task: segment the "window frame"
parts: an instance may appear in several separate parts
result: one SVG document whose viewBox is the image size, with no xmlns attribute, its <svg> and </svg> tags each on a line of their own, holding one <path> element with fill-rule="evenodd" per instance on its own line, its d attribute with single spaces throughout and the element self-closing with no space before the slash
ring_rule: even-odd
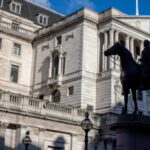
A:
<svg viewBox="0 0 150 150">
<path fill-rule="evenodd" d="M 12 55 L 19 56 L 21 56 L 21 48 L 21 44 L 14 42 L 13 45 L 12 51 Z M 20 46 L 19 50 L 19 54 L 17 53 L 17 49 L 15 49 L 15 44 L 19 46 Z"/>
<path fill-rule="evenodd" d="M 19 29 L 19 23 L 15 22 L 12 22 L 11 27 L 12 30 L 14 31 L 18 31 Z"/>
<path fill-rule="evenodd" d="M 12 1 L 10 4 L 10 11 L 17 14 L 21 14 L 22 4 L 18 3 L 19 2 Z M 17 6 L 19 9 L 19 11 L 17 11 Z M 13 8 L 13 4 L 14 6 L 14 11 Z"/>
<path fill-rule="evenodd" d="M 48 24 L 48 19 L 49 17 L 48 16 L 43 14 L 39 14 L 37 18 L 39 24 L 45 26 L 49 25 Z M 44 24 L 44 19 L 46 19 L 46 22 Z M 40 22 L 40 20 L 42 17 L 42 22 Z"/>
<path fill-rule="evenodd" d="M 74 86 L 69 86 L 67 90 L 67 96 L 73 96 L 74 94 Z M 71 92 L 71 90 L 72 90 L 72 91 Z"/>
<path fill-rule="evenodd" d="M 59 90 L 57 89 L 53 91 L 52 94 L 52 102 L 55 103 L 60 103 L 61 99 L 61 94 Z"/>
<path fill-rule="evenodd" d="M 19 83 L 19 77 L 20 65 L 16 64 L 11 64 L 10 69 L 10 81 L 13 83 Z M 17 72 L 18 70 L 17 75 L 17 80 L 15 82 L 12 78 L 12 72 L 13 66 L 15 67 L 13 68 L 18 67 L 17 70 L 18 68 Z"/>
<path fill-rule="evenodd" d="M 62 35 L 60 35 L 56 37 L 56 46 L 58 46 L 62 44 Z M 61 42 L 59 44 L 58 40 L 60 40 L 58 38 L 60 37 Z"/>
</svg>

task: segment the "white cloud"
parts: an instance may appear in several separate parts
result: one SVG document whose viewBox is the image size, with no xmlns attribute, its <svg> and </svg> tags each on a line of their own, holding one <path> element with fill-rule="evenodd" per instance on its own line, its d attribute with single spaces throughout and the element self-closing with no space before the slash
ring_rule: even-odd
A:
<svg viewBox="0 0 150 150">
<path fill-rule="evenodd" d="M 50 4 L 49 0 L 26 0 L 28 1 L 35 4 L 49 8 L 51 7 L 51 2 Z"/>
<path fill-rule="evenodd" d="M 95 6 L 93 2 L 91 1 L 93 0 L 68 0 L 68 5 L 69 7 L 68 12 L 71 12 L 82 7 L 87 7 L 93 9 L 95 8 Z"/>
</svg>

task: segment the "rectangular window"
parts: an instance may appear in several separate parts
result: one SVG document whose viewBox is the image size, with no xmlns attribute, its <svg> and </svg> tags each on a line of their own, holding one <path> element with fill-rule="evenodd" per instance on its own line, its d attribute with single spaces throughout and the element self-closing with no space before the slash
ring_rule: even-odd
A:
<svg viewBox="0 0 150 150">
<path fill-rule="evenodd" d="M 0 49 L 2 49 L 2 38 L 0 38 Z"/>
<path fill-rule="evenodd" d="M 74 87 L 72 86 L 68 88 L 68 96 L 70 96 L 74 94 Z"/>
<path fill-rule="evenodd" d="M 57 44 L 56 42 L 57 46 L 58 45 L 62 44 L 62 36 L 58 36 L 56 39 Z"/>
<path fill-rule="evenodd" d="M 47 26 L 48 22 L 48 16 L 43 15 L 39 15 L 38 18 L 38 23 L 44 26 Z"/>
<path fill-rule="evenodd" d="M 16 55 L 20 55 L 21 53 L 21 45 L 16 43 L 14 43 L 13 52 L 12 53 Z"/>
<path fill-rule="evenodd" d="M 21 12 L 21 5 L 17 3 L 12 2 L 10 5 L 10 10 L 15 13 L 18 14 L 22 13 Z"/>
<path fill-rule="evenodd" d="M 12 27 L 11 25 L 12 30 L 17 31 L 19 30 L 19 24 L 17 23 L 12 23 Z"/>
<path fill-rule="evenodd" d="M 18 81 L 19 68 L 20 67 L 16 65 L 12 65 L 11 68 L 11 76 L 10 77 L 11 81 L 17 83 Z"/>
</svg>

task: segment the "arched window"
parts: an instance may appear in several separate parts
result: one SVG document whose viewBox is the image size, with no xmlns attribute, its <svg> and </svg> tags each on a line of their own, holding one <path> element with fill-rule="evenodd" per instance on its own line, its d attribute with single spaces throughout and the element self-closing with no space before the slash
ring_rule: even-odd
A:
<svg viewBox="0 0 150 150">
<path fill-rule="evenodd" d="M 54 77 L 58 76 L 59 60 L 59 55 L 58 51 L 54 51 L 52 55 L 52 77 Z"/>
<path fill-rule="evenodd" d="M 60 91 L 59 90 L 55 90 L 52 94 L 52 102 L 58 103 L 59 101 L 60 103 Z"/>
</svg>

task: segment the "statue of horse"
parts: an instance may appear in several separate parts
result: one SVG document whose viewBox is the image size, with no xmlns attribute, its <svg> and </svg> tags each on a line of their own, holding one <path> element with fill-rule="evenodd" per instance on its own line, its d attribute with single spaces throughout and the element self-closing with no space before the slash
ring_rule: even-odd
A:
<svg viewBox="0 0 150 150">
<path fill-rule="evenodd" d="M 121 69 L 120 79 L 122 86 L 122 90 L 124 97 L 124 103 L 125 105 L 122 111 L 122 113 L 127 113 L 128 94 L 130 93 L 130 89 L 131 90 L 134 103 L 134 114 L 137 114 L 138 108 L 136 96 L 136 90 L 140 84 L 140 68 L 139 64 L 136 63 L 133 58 L 132 55 L 128 49 L 127 49 L 119 43 L 117 42 L 110 48 L 104 52 L 105 57 L 106 56 L 117 55 L 120 57 L 120 61 Z"/>
</svg>

